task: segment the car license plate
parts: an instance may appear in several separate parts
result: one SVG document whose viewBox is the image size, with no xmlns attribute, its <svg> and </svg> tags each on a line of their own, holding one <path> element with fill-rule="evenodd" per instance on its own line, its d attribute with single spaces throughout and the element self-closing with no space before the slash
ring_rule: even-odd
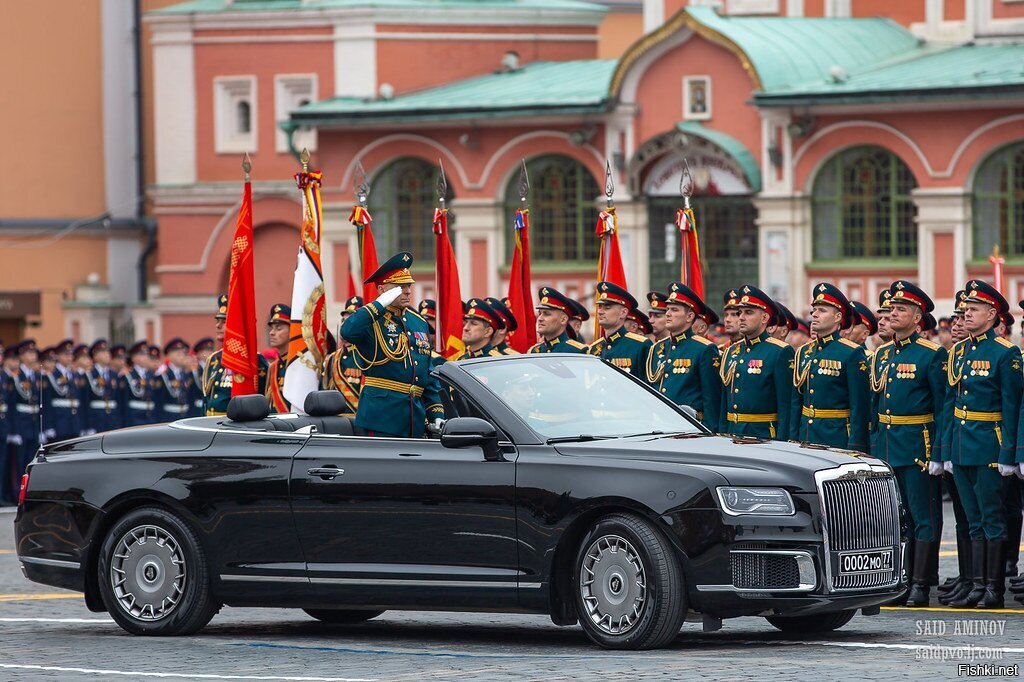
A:
<svg viewBox="0 0 1024 682">
<path fill-rule="evenodd" d="M 866 574 L 887 571 L 891 571 L 893 567 L 893 549 L 884 549 L 882 550 L 875 550 L 852 552 L 840 552 L 839 557 L 839 575 Z"/>
</svg>

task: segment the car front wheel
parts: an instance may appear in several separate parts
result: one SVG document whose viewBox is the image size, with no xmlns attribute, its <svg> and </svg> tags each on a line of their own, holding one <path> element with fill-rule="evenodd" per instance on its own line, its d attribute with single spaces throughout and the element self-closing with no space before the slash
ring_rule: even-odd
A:
<svg viewBox="0 0 1024 682">
<path fill-rule="evenodd" d="M 602 647 L 616 649 L 650 649 L 665 646 L 677 636 L 686 612 L 686 595 L 683 575 L 679 560 L 671 546 L 658 530 L 645 520 L 631 514 L 613 514 L 600 519 L 582 540 L 573 567 L 573 589 L 579 621 L 588 637 Z"/>
<path fill-rule="evenodd" d="M 141 508 L 128 513 L 110 529 L 101 548 L 98 564 L 98 582 L 105 607 L 117 623 L 130 634 L 163 636 L 192 634 L 206 625 L 220 608 L 211 595 L 210 582 L 205 555 L 193 531 L 175 514 L 161 508 Z"/>
</svg>

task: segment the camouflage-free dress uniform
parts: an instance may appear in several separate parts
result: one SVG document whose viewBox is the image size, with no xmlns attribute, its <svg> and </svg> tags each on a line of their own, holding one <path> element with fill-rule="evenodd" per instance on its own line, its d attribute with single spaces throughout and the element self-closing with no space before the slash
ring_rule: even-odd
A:
<svg viewBox="0 0 1024 682">
<path fill-rule="evenodd" d="M 642 380 L 646 380 L 646 363 L 652 344 L 650 340 L 643 336 L 627 331 L 624 326 L 610 334 L 596 340 L 588 347 L 587 352 L 591 355 L 599 357 L 606 362 Z"/>
<path fill-rule="evenodd" d="M 698 419 L 712 431 L 719 431 L 721 427 L 722 383 L 719 377 L 721 358 L 719 350 L 714 343 L 687 330 L 657 342 L 651 347 L 645 369 L 646 377 L 649 384 L 667 398 L 678 405 L 688 405 L 696 411 Z"/>
<path fill-rule="evenodd" d="M 149 372 L 133 366 L 125 375 L 122 393 L 122 418 L 125 426 L 136 426 L 149 424 L 157 422 L 154 411 L 155 407 L 152 396 L 151 376 Z"/>
<path fill-rule="evenodd" d="M 231 387 L 233 379 L 233 372 L 225 368 L 222 361 L 222 348 L 210 355 L 203 369 L 203 393 L 205 397 L 205 416 L 214 416 L 225 415 L 231 398 Z M 258 355 L 258 391 L 265 395 L 269 368 L 269 364 L 265 357 Z"/>
<path fill-rule="evenodd" d="M 486 345 L 477 350 L 473 350 L 466 348 L 452 360 L 457 361 L 468 359 L 486 357 L 499 357 L 505 355 L 490 344 L 486 344 Z"/>
<path fill-rule="evenodd" d="M 119 404 L 121 390 L 119 377 L 108 368 L 95 365 L 85 376 L 86 386 L 84 402 L 82 406 L 86 416 L 86 427 L 90 433 L 102 433 L 120 428 L 122 424 L 122 408 Z"/>
<path fill-rule="evenodd" d="M 801 397 L 800 414 L 793 414 L 796 427 L 793 438 L 800 441 L 833 447 L 869 452 L 869 428 L 871 422 L 867 359 L 863 347 L 841 337 L 835 332 L 804 344 L 795 354 L 793 383 Z"/>
<path fill-rule="evenodd" d="M 550 340 L 543 340 L 532 346 L 527 353 L 576 353 L 585 354 L 587 351 L 587 345 L 570 338 L 567 332 L 565 332 Z"/>
<path fill-rule="evenodd" d="M 793 385 L 794 349 L 786 343 L 773 337 L 765 331 L 752 339 L 744 338 L 730 346 L 724 355 L 720 369 L 720 376 L 724 390 L 723 398 L 726 406 L 726 413 L 722 422 L 722 431 L 731 435 L 756 437 L 766 439 L 789 439 L 794 422 L 794 414 L 799 408 L 798 396 Z"/>
<path fill-rule="evenodd" d="M 192 372 L 168 365 L 164 371 L 151 379 L 151 385 L 153 398 L 155 417 L 158 422 L 170 422 L 187 417 L 191 407 L 191 394 L 190 387 L 192 380 Z"/>
</svg>

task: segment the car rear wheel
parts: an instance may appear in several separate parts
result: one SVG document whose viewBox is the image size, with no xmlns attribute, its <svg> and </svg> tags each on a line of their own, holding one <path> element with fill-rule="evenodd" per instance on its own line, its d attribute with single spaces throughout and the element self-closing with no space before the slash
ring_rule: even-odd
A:
<svg viewBox="0 0 1024 682">
<path fill-rule="evenodd" d="M 303 611 L 312 617 L 322 622 L 330 624 L 356 624 L 364 622 L 374 618 L 386 612 L 382 610 L 353 610 L 331 609 L 303 609 Z"/>
<path fill-rule="evenodd" d="M 815 634 L 829 632 L 840 628 L 847 624 L 856 615 L 856 609 L 850 609 L 822 615 L 787 617 L 782 616 L 765 618 L 769 623 L 784 633 L 799 634 Z"/>
<path fill-rule="evenodd" d="M 105 607 L 117 623 L 130 634 L 163 636 L 192 634 L 206 625 L 219 609 L 211 594 L 206 557 L 193 531 L 175 514 L 161 508 L 141 508 L 128 513 L 110 529 L 101 548 L 98 564 L 98 582 Z"/>
<path fill-rule="evenodd" d="M 602 647 L 616 649 L 650 649 L 665 646 L 674 639 L 679 631 L 686 612 L 686 597 L 683 573 L 678 558 L 666 539 L 649 522 L 630 514 L 614 514 L 600 519 L 582 540 L 573 567 L 573 592 L 580 624 L 589 638 Z"/>
</svg>

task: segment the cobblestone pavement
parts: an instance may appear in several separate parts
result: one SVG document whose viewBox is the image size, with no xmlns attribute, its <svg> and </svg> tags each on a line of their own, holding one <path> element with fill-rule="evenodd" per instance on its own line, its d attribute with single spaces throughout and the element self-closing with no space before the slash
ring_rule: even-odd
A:
<svg viewBox="0 0 1024 682">
<path fill-rule="evenodd" d="M 98 679 L 235 680 L 543 680 L 586 679 L 625 680 L 760 679 L 790 680 L 875 679 L 956 679 L 961 664 L 1013 666 L 1024 667 L 1024 607 L 1011 600 L 1001 612 L 889 609 L 874 617 L 859 616 L 841 630 L 823 637 L 788 640 L 760 618 L 727 619 L 721 631 L 704 635 L 700 623 L 686 623 L 672 647 L 652 652 L 611 652 L 592 647 L 578 627 L 559 628 L 542 616 L 487 614 L 390 612 L 360 626 L 325 626 L 297 611 L 278 609 L 225 609 L 197 636 L 178 638 L 135 638 L 124 633 L 104 614 L 89 613 L 79 595 L 28 582 L 21 574 L 13 547 L 13 510 L 0 510 L 0 679 L 94 680 Z M 943 544 L 942 575 L 955 573 L 954 544 Z M 952 514 L 947 505 L 946 536 L 952 535 Z"/>
</svg>

